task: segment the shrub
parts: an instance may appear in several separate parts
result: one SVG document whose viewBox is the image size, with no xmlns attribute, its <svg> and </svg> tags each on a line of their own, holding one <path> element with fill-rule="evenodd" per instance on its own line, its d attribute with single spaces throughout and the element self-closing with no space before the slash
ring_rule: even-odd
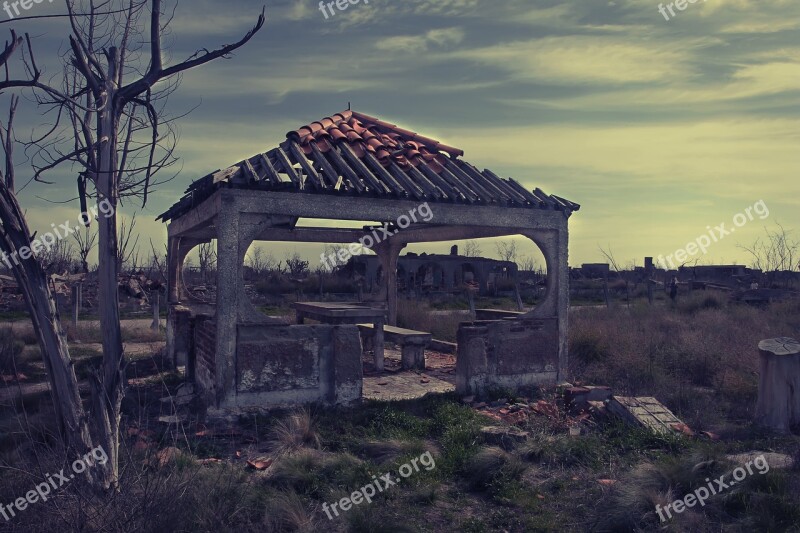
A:
<svg viewBox="0 0 800 533">
<path fill-rule="evenodd" d="M 5 374 L 13 374 L 15 371 L 17 358 L 22 352 L 24 348 L 24 343 L 16 338 L 12 328 L 2 328 L 0 331 L 0 373 Z"/>
<path fill-rule="evenodd" d="M 514 481 L 519 481 L 526 468 L 523 462 L 511 454 L 498 447 L 492 446 L 481 449 L 468 461 L 465 475 L 470 487 L 477 490 L 497 489 L 503 484 Z"/>
<path fill-rule="evenodd" d="M 611 355 L 610 347 L 602 336 L 597 331 L 582 331 L 571 340 L 569 348 L 569 353 L 582 363 L 587 364 L 606 361 Z"/>
<path fill-rule="evenodd" d="M 284 453 L 296 450 L 303 447 L 314 448 L 319 448 L 321 443 L 317 430 L 316 424 L 310 412 L 306 409 L 301 409 L 291 413 L 284 419 L 277 422 L 270 433 L 270 444 L 273 451 L 280 453 Z"/>
</svg>

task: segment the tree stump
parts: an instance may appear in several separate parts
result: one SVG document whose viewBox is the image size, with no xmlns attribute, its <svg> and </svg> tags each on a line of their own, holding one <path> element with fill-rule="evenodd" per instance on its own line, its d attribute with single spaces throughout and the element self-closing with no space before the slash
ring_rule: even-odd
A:
<svg viewBox="0 0 800 533">
<path fill-rule="evenodd" d="M 760 378 L 757 403 L 755 414 L 755 423 L 764 427 L 780 432 L 789 432 L 792 426 L 800 424 L 800 342 L 794 339 L 786 337 L 761 340 L 758 346 L 760 355 Z"/>
</svg>

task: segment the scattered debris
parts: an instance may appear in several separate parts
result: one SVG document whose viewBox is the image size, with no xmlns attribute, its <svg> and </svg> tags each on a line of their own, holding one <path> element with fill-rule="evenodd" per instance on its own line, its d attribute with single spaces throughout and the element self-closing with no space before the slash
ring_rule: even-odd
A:
<svg viewBox="0 0 800 533">
<path fill-rule="evenodd" d="M 530 405 L 531 409 L 535 412 L 542 415 L 549 417 L 547 418 L 555 419 L 559 418 L 559 411 L 558 407 L 555 403 L 544 400 L 538 400 L 537 402 Z"/>
<path fill-rule="evenodd" d="M 9 383 L 10 382 L 18 382 L 25 381 L 29 379 L 25 374 L 17 373 L 13 375 L 4 375 L 0 376 L 3 382 Z"/>
<path fill-rule="evenodd" d="M 695 436 L 695 432 L 688 427 L 685 423 L 673 423 L 669 425 L 671 429 L 678 432 L 690 437 Z"/>
<path fill-rule="evenodd" d="M 612 398 L 612 391 L 610 387 L 604 386 L 581 386 L 579 387 L 569 387 L 564 389 L 563 396 L 566 408 L 570 410 L 583 410 L 587 408 L 590 401 L 596 401 L 603 402 Z"/>
<path fill-rule="evenodd" d="M 159 416 L 158 420 L 160 423 L 171 424 L 176 424 L 182 423 L 186 421 L 186 417 L 179 415 L 170 415 L 166 416 Z"/>
<path fill-rule="evenodd" d="M 529 432 L 513 427 L 491 426 L 484 426 L 480 431 L 484 438 L 487 444 L 500 446 L 507 450 L 513 449 L 515 445 L 526 441 L 529 436 Z"/>
<path fill-rule="evenodd" d="M 790 469 L 794 466 L 794 461 L 792 457 L 786 454 L 771 452 L 751 451 L 746 453 L 726 455 L 727 459 L 742 465 L 751 464 L 755 463 L 755 459 L 762 456 L 771 469 Z"/>
<path fill-rule="evenodd" d="M 175 462 L 185 454 L 181 450 L 175 447 L 168 447 L 158 451 L 149 461 L 150 466 L 157 466 L 161 468 Z"/>
<path fill-rule="evenodd" d="M 267 469 L 273 464 L 273 460 L 269 458 L 262 459 L 248 460 L 247 463 L 248 466 L 258 471 L 262 471 Z"/>
</svg>

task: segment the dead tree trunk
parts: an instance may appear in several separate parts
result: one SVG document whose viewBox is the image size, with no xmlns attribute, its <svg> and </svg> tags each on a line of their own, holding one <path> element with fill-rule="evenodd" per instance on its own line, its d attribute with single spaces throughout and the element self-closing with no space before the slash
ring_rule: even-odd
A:
<svg viewBox="0 0 800 533">
<path fill-rule="evenodd" d="M 792 426 L 800 424 L 800 342 L 791 338 L 783 337 L 772 339 L 764 340 L 759 343 L 760 363 L 760 378 L 755 417 L 756 424 L 783 433 L 789 432 Z"/>
<path fill-rule="evenodd" d="M 62 329 L 55 301 L 50 290 L 47 277 L 38 260 L 30 254 L 31 244 L 30 232 L 14 193 L 0 179 L 0 248 L 7 256 L 13 272 L 28 308 L 34 331 L 37 337 L 51 387 L 51 394 L 60 429 L 70 452 L 84 454 L 92 448 L 85 413 L 81 404 L 76 376 L 70 357 L 65 335 Z"/>
<path fill-rule="evenodd" d="M 125 387 L 124 370 L 124 356 L 121 333 L 119 310 L 117 225 L 116 210 L 118 203 L 117 157 L 118 117 L 112 102 L 116 99 L 118 88 L 116 82 L 119 57 L 115 47 L 109 50 L 109 74 L 105 81 L 105 109 L 98 114 L 97 125 L 97 138 L 106 140 L 99 151 L 96 185 L 98 203 L 106 201 L 110 207 L 110 215 L 98 217 L 99 233 L 98 258 L 98 298 L 103 350 L 102 379 L 96 375 L 92 381 L 92 423 L 109 459 L 105 465 L 99 466 L 103 474 L 102 486 L 106 489 L 117 484 L 118 476 L 118 460 L 120 409 Z"/>
<path fill-rule="evenodd" d="M 75 13 L 73 1 L 66 4 L 72 32 L 68 41 L 73 53 L 65 55 L 63 91 L 43 83 L 26 34 L 29 57 L 22 57 L 27 79 L 10 79 L 8 67 L 0 89 L 27 87 L 35 89 L 38 103 L 67 113 L 70 117 L 64 128 L 74 135 L 61 136 L 64 131 L 54 128 L 39 141 L 41 165 L 35 165 L 34 179 L 66 162 L 84 167 L 78 187 L 83 210 L 88 195 L 86 181 L 94 183 L 98 204 L 107 206 L 99 218 L 98 269 L 99 307 L 104 357 L 100 372 L 91 377 L 92 405 L 88 421 L 91 434 L 108 455 L 107 463 L 91 468 L 95 487 L 117 487 L 120 408 L 124 390 L 124 360 L 118 309 L 118 240 L 116 210 L 121 195 L 140 196 L 144 207 L 155 174 L 173 162 L 174 145 L 165 147 L 166 156 L 155 156 L 164 139 L 158 128 L 168 123 L 153 103 L 163 101 L 177 84 L 159 84 L 184 72 L 230 54 L 248 42 L 265 25 L 264 9 L 254 27 L 240 40 L 214 50 L 202 49 L 185 61 L 167 67 L 163 66 L 162 31 L 162 0 L 140 2 L 150 6 L 149 40 L 131 2 L 120 19 Z M 68 369 L 74 380 L 63 336 L 57 326 L 57 311 L 46 291 L 46 281 L 36 272 L 21 269 L 14 274 L 32 277 L 29 301 L 44 318 L 39 325 L 48 341 L 42 341 L 43 354 L 52 351 L 54 389 L 64 401 L 54 403 L 70 412 L 63 414 L 67 425 L 75 432 L 84 427 L 71 420 L 84 421 L 76 384 L 71 390 L 68 375 L 61 375 L 56 363 Z M 24 41 L 12 31 L 12 42 L 0 55 L 1 66 Z M 129 43 L 129 37 L 141 30 L 142 42 Z M 137 131 L 152 131 L 146 142 L 135 135 Z M 150 52 L 146 58 L 138 49 L 148 45 Z M 136 76 L 134 80 L 125 85 L 124 77 Z M 1 236 L 11 242 L 8 230 Z M 14 247 L 24 246 L 25 242 L 13 242 Z M 141 58 L 150 64 L 135 64 Z M 120 128 L 127 119 L 128 128 Z M 24 238 L 30 240 L 26 228 Z M 110 44 L 119 41 L 119 48 Z"/>
</svg>

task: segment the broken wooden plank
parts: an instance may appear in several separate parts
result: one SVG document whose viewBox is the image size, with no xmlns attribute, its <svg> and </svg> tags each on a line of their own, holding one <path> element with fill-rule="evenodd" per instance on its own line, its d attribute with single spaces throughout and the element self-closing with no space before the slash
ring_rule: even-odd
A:
<svg viewBox="0 0 800 533">
<path fill-rule="evenodd" d="M 352 150 L 347 142 L 340 142 L 341 152 L 350 163 L 364 178 L 372 187 L 378 190 L 385 188 L 397 196 L 404 196 L 403 187 L 393 179 L 385 179 L 382 181 L 360 160 Z"/>
<path fill-rule="evenodd" d="M 498 203 L 500 199 L 496 195 L 485 188 L 478 180 L 474 180 L 469 174 L 465 172 L 453 162 L 450 158 L 446 158 L 445 163 L 446 168 L 461 182 L 464 183 L 471 188 L 474 192 L 478 194 L 481 199 L 487 203 L 493 202 Z"/>
<path fill-rule="evenodd" d="M 439 175 L 446 180 L 459 190 L 470 203 L 480 202 L 481 203 L 486 203 L 486 200 L 482 199 L 479 194 L 472 190 L 468 184 L 463 182 L 446 168 L 443 166 Z"/>
<path fill-rule="evenodd" d="M 254 184 L 260 179 L 258 174 L 249 160 L 244 160 L 242 163 L 242 169 L 244 173 L 250 184 Z"/>
<path fill-rule="evenodd" d="M 296 185 L 300 189 L 302 189 L 303 185 L 300 177 L 294 168 L 287 155 L 281 147 L 277 147 L 271 151 L 280 165 L 282 171 L 288 175 L 292 183 Z"/>
<path fill-rule="evenodd" d="M 335 146 L 332 146 L 331 150 L 327 152 L 328 156 L 334 163 L 344 177 L 352 184 L 352 188 L 357 188 L 357 184 L 361 186 L 362 191 L 368 183 L 362 182 L 356 173 L 344 159 Z M 370 191 L 382 195 L 389 191 L 382 184 L 376 190 L 376 185 L 369 183 Z"/>
<path fill-rule="evenodd" d="M 272 185 L 278 185 L 282 183 L 280 177 L 272 164 L 269 159 L 266 155 L 262 153 L 258 157 L 261 166 L 264 171 L 266 176 L 269 180 Z"/>
<path fill-rule="evenodd" d="M 463 199 L 469 201 L 459 189 L 436 173 L 427 163 L 423 162 L 417 167 L 430 181 L 438 186 L 451 200 L 455 201 Z"/>
<path fill-rule="evenodd" d="M 395 181 L 396 183 L 396 178 L 389 173 L 371 152 L 366 151 L 364 157 L 365 162 L 379 178 L 384 181 Z M 414 190 L 414 192 L 420 192 L 415 190 Z"/>
<path fill-rule="evenodd" d="M 522 195 L 523 195 L 527 202 L 534 206 L 541 207 L 543 202 L 535 195 L 520 184 L 514 179 L 509 177 L 507 181 L 508 184 Z"/>
<path fill-rule="evenodd" d="M 446 193 L 443 192 L 412 164 L 408 168 L 405 174 L 408 175 L 415 185 L 425 191 L 426 196 L 440 199 L 446 197 Z"/>
<path fill-rule="evenodd" d="M 319 176 L 300 147 L 294 140 L 288 143 L 289 150 L 303 170 L 307 178 L 315 189 L 322 189 L 323 185 Z"/>
<path fill-rule="evenodd" d="M 311 142 L 310 144 L 314 160 L 322 169 L 322 173 L 328 186 L 338 191 L 340 180 L 340 176 L 339 174 L 321 151 L 315 142 Z M 363 186 L 357 182 L 353 188 L 359 192 L 363 192 Z"/>
<path fill-rule="evenodd" d="M 491 191 L 496 198 L 503 204 L 507 204 L 513 198 L 491 180 L 481 174 L 471 165 L 463 161 L 459 160 L 456 163 L 458 164 L 460 169 L 467 174 L 474 180 L 482 183 L 485 188 Z"/>
<path fill-rule="evenodd" d="M 501 188 L 517 203 L 524 205 L 527 203 L 527 197 L 522 194 L 516 189 L 510 185 L 508 181 L 501 178 L 489 169 L 484 169 L 482 174 L 491 180 L 496 185 Z"/>
</svg>

